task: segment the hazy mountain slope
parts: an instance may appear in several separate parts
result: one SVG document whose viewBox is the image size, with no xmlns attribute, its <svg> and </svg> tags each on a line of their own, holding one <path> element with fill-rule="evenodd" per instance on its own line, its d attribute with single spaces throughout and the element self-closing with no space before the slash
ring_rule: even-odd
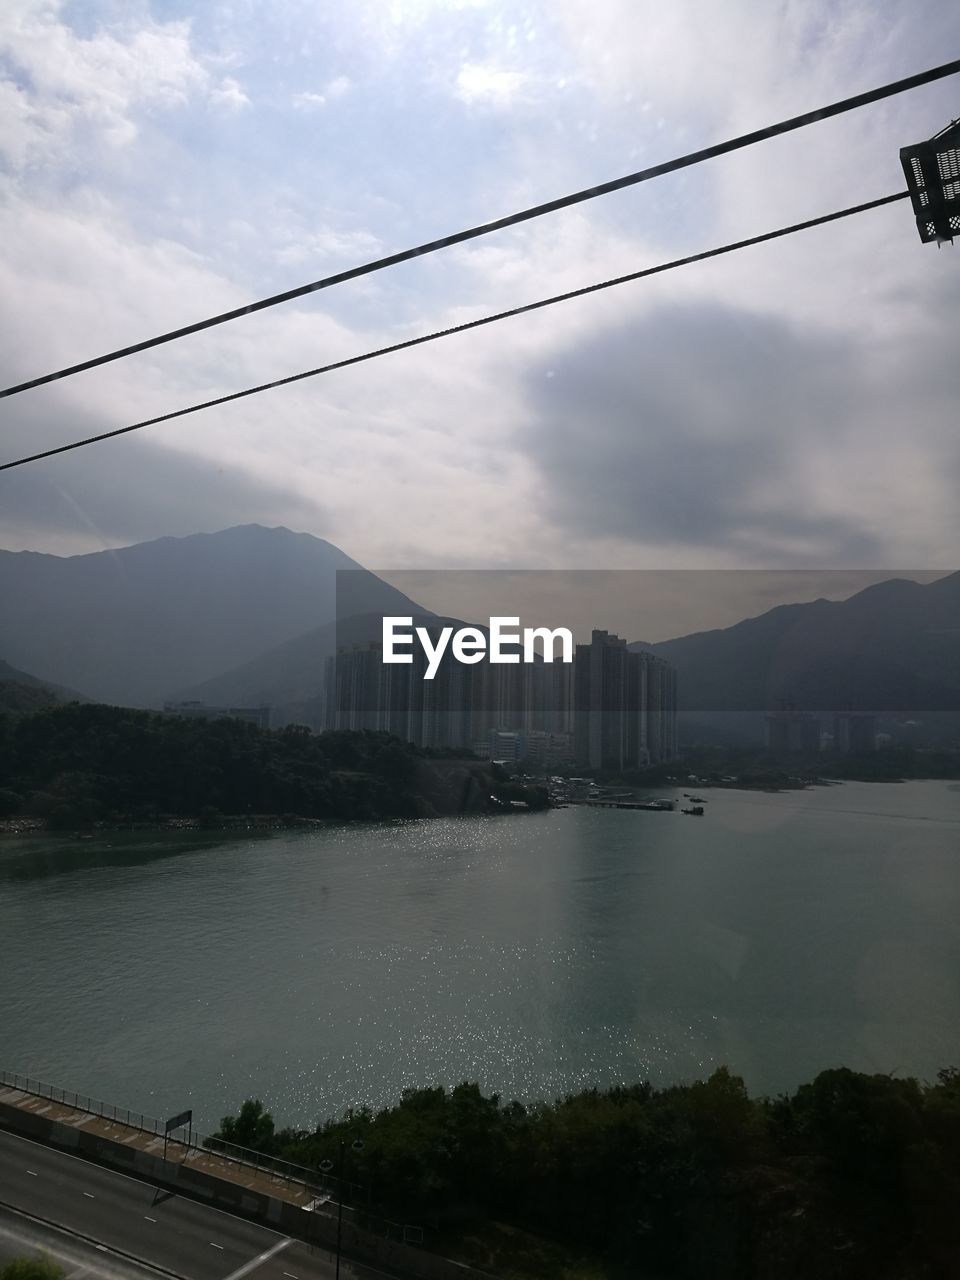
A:
<svg viewBox="0 0 960 1280">
<path fill-rule="evenodd" d="M 656 644 L 632 646 L 648 649 L 674 664 L 678 672 L 680 708 L 685 711 L 764 711 L 786 698 L 807 709 L 839 709 L 850 703 L 859 708 L 905 714 L 960 710 L 960 572 L 926 585 L 897 578 L 872 586 L 841 602 L 818 601 L 779 607 L 729 628 L 689 635 Z"/>
<path fill-rule="evenodd" d="M 7 711 L 17 712 L 38 710 L 44 707 L 72 701 L 89 701 L 84 696 L 74 691 L 45 681 L 19 669 L 0 658 L 0 712 Z"/>
<path fill-rule="evenodd" d="M 349 611 L 411 612 L 408 598 L 367 572 L 332 544 L 309 535 L 248 525 L 213 533 L 162 539 L 117 550 L 66 558 L 29 552 L 0 552 L 0 598 L 7 604 L 0 615 L 0 649 L 14 665 L 46 671 L 56 682 L 79 687 L 98 700 L 139 705 L 157 704 L 165 695 L 223 672 L 334 619 L 337 570 L 355 570 L 348 582 Z"/>
<path fill-rule="evenodd" d="M 717 728 L 721 741 L 740 735 L 752 740 L 763 732 L 763 713 L 787 697 L 808 710 L 840 709 L 851 703 L 860 708 L 910 715 L 960 709 L 960 573 L 927 585 L 899 579 L 877 584 L 843 602 L 818 601 L 780 607 L 726 629 L 693 634 L 653 645 L 633 644 L 663 656 L 678 668 L 680 708 L 687 714 L 724 713 Z M 380 639 L 380 612 L 350 617 L 344 625 L 316 628 L 210 680 L 179 691 L 178 695 L 215 703 L 271 705 L 274 725 L 290 719 L 318 725 L 325 660 L 341 645 L 361 644 Z M 460 625 L 456 620 L 436 618 L 432 621 Z"/>
<path fill-rule="evenodd" d="M 61 697 L 42 685 L 34 686 L 11 681 L 6 681 L 0 678 L 0 713 L 18 713 L 38 711 L 46 707 L 59 705 L 64 701 Z"/>
<path fill-rule="evenodd" d="M 382 612 L 356 614 L 339 623 L 329 623 L 262 654 L 250 662 L 173 695 L 178 699 L 195 699 L 216 705 L 249 706 L 268 705 L 272 708 L 271 725 L 276 728 L 286 722 L 301 722 L 319 728 L 325 665 L 327 659 L 336 653 L 338 646 L 365 645 L 382 639 Z M 405 616 L 411 616 L 413 627 L 427 624 L 463 626 L 458 620 L 438 616 L 419 610 L 417 606 L 408 606 Z"/>
<path fill-rule="evenodd" d="M 0 659 L 0 681 L 17 684 L 28 687 L 45 689 L 58 695 L 61 700 L 68 701 L 89 701 L 86 697 L 74 690 L 41 678 L 15 667 L 7 661 Z"/>
</svg>

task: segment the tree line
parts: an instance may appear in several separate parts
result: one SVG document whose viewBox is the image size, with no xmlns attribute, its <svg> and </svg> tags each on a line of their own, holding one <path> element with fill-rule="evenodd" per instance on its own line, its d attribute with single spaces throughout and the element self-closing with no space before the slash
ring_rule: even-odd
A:
<svg viewBox="0 0 960 1280">
<path fill-rule="evenodd" d="M 408 1090 L 397 1104 L 375 1113 L 363 1108 L 309 1130 L 275 1129 L 271 1115 L 254 1099 L 220 1123 L 219 1138 L 313 1168 L 332 1160 L 336 1172 L 341 1146 L 350 1153 L 351 1203 L 367 1204 L 379 1215 L 432 1228 L 434 1242 L 448 1249 L 478 1236 L 478 1223 L 496 1221 L 549 1238 L 578 1256 L 597 1260 L 596 1275 L 681 1277 L 702 1280 L 956 1280 L 960 1248 L 960 1071 L 944 1070 L 933 1084 L 836 1068 L 778 1099 L 750 1098 L 742 1080 L 722 1068 L 702 1082 L 656 1090 L 648 1084 L 586 1092 L 530 1107 L 484 1095 L 476 1084 Z M 472 1256 L 473 1263 L 495 1267 L 498 1258 Z"/>
<path fill-rule="evenodd" d="M 317 734 L 299 725 L 268 731 L 234 718 L 205 720 L 103 705 L 71 703 L 42 709 L 30 715 L 0 714 L 0 817 L 23 814 L 45 819 L 52 828 L 76 828 L 96 822 L 153 821 L 166 816 L 193 816 L 214 824 L 218 815 L 271 814 L 312 818 L 365 819 L 418 816 L 438 783 L 434 764 L 425 752 L 386 733 L 338 730 Z"/>
</svg>

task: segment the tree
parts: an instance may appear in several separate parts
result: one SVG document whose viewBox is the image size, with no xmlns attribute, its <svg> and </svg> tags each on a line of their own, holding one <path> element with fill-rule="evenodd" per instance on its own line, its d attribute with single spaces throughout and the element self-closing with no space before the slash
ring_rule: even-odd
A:
<svg viewBox="0 0 960 1280">
<path fill-rule="evenodd" d="M 9 789 L 0 789 L 0 817 L 12 816 L 22 812 L 24 803 L 22 795 Z"/>
<path fill-rule="evenodd" d="M 270 1153 L 274 1145 L 274 1122 L 270 1113 L 264 1111 L 262 1101 L 249 1099 L 242 1104 L 238 1117 L 226 1116 L 222 1118 L 217 1138 L 229 1143 L 266 1154 Z"/>
<path fill-rule="evenodd" d="M 0 1266 L 0 1280 L 63 1280 L 65 1273 L 62 1268 L 51 1259 L 44 1256 L 16 1258 L 4 1265 Z"/>
</svg>

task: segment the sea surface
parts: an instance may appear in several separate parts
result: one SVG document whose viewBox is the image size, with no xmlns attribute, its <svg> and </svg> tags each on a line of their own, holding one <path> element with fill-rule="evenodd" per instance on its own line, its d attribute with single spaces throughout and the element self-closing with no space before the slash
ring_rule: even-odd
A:
<svg viewBox="0 0 960 1280">
<path fill-rule="evenodd" d="M 912 781 L 898 785 L 852 783 L 779 794 L 708 790 L 705 817 L 574 807 L 534 814 L 341 826 L 263 836 L 108 835 L 90 842 L 48 837 L 0 839 L 0 1066 L 161 1117 L 192 1106 L 201 1130 L 210 1131 L 247 1096 L 261 1097 L 280 1123 L 310 1124 L 350 1107 L 391 1105 L 407 1087 L 473 1080 L 507 1098 L 553 1098 L 582 1088 L 648 1079 L 658 1085 L 700 1078 L 725 1063 L 759 1093 L 788 1091 L 830 1065 L 933 1079 L 940 1068 L 960 1064 L 960 785 Z"/>
</svg>

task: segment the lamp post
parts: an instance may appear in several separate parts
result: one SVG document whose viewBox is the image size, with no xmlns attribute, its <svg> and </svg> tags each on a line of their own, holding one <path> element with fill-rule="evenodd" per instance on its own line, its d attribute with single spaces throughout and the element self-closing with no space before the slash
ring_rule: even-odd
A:
<svg viewBox="0 0 960 1280">
<path fill-rule="evenodd" d="M 344 1139 L 339 1139 L 339 1182 L 337 1232 L 335 1278 L 339 1280 L 340 1271 L 344 1188 L 346 1181 L 346 1143 Z M 334 1168 L 332 1160 L 327 1159 L 319 1163 L 320 1170 L 326 1174 Z M 363 1142 L 357 1138 L 350 1146 L 353 1151 L 358 1152 L 363 1149 Z"/>
</svg>

